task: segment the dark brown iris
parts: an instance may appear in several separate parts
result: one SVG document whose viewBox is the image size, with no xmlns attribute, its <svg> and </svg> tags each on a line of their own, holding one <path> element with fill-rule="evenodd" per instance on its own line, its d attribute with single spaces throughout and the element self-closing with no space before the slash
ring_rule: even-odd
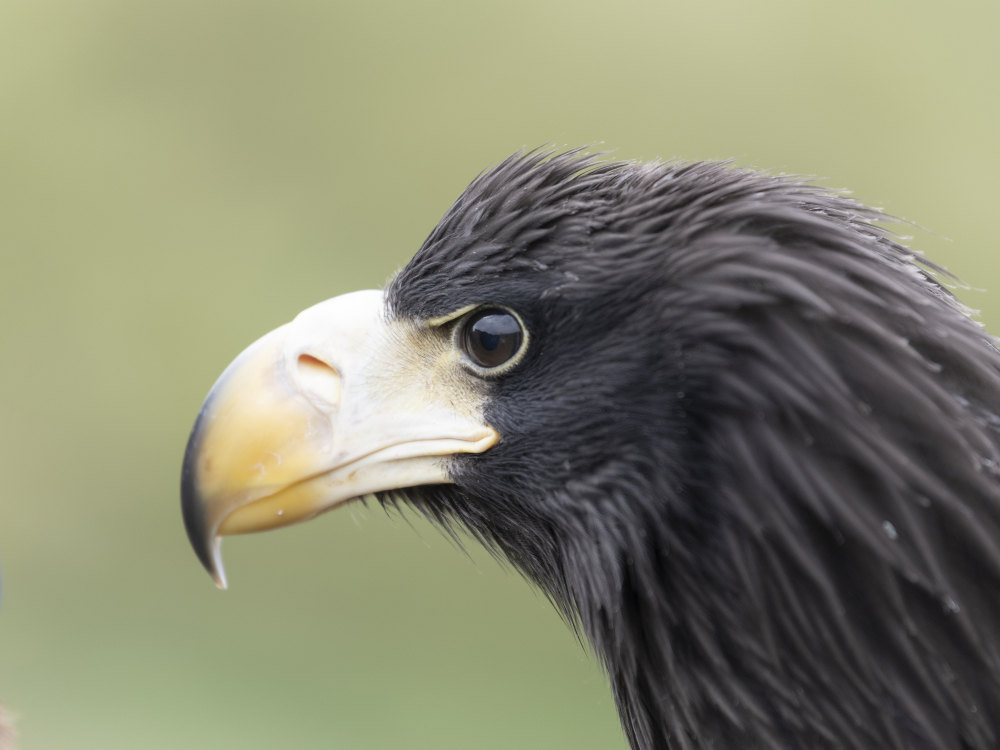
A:
<svg viewBox="0 0 1000 750">
<path fill-rule="evenodd" d="M 520 324 L 514 316 L 504 310 L 495 308 L 487 308 L 474 313 L 468 320 L 464 328 L 463 342 L 466 353 L 474 363 L 484 368 L 495 368 L 505 363 L 516 355 L 521 346 L 522 334 Z"/>
</svg>

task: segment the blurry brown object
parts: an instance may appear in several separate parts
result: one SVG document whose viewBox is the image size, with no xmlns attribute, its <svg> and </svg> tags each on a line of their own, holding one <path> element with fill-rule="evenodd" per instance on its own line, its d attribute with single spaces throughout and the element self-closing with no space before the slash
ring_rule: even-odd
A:
<svg viewBox="0 0 1000 750">
<path fill-rule="evenodd" d="M 15 742 L 17 735 L 13 725 L 12 719 L 1 703 L 0 705 L 0 750 L 15 750 Z"/>
</svg>

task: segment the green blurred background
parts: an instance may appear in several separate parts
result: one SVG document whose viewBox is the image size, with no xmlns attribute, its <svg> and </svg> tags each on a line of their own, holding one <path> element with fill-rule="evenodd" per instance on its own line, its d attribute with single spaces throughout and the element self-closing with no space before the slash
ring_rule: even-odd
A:
<svg viewBox="0 0 1000 750">
<path fill-rule="evenodd" d="M 904 226 L 915 246 L 971 284 L 961 295 L 1000 333 L 1000 262 L 995 249 L 1000 168 L 1000 5 L 996 2 L 570 2 L 333 2 L 329 0 L 1 0 L 0 23 L 0 551 L 5 591 L 0 616 L 0 697 L 20 718 L 23 750 L 227 748 L 624 748 L 606 681 L 542 597 L 475 547 L 467 557 L 417 518 L 390 518 L 377 509 L 335 513 L 314 524 L 226 542 L 231 591 L 218 593 L 189 550 L 178 511 L 178 476 L 186 436 L 208 387 L 239 349 L 310 304 L 352 289 L 378 286 L 407 259 L 474 174 L 522 146 L 601 143 L 622 158 L 717 158 L 816 176 L 931 231 Z"/>
</svg>

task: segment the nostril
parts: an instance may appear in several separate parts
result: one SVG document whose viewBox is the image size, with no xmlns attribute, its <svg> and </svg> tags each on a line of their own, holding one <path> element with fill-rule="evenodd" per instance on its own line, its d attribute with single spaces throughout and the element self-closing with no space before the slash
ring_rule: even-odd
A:
<svg viewBox="0 0 1000 750">
<path fill-rule="evenodd" d="M 321 360 L 310 355 L 304 354 L 298 357 L 298 377 L 300 385 L 307 394 L 313 397 L 317 397 L 328 404 L 335 406 L 339 405 L 341 393 L 340 375 L 330 366 Z"/>
</svg>

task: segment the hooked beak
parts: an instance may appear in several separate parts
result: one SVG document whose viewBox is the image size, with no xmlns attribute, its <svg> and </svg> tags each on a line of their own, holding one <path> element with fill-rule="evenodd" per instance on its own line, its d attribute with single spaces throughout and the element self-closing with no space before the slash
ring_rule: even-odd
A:
<svg viewBox="0 0 1000 750">
<path fill-rule="evenodd" d="M 256 532 L 305 521 L 350 500 L 379 491 L 450 482 L 446 461 L 455 454 L 485 452 L 499 440 L 498 433 L 482 421 L 481 400 L 470 389 L 454 388 L 455 353 L 442 341 L 386 321 L 381 291 L 361 291 L 331 299 L 301 313 L 294 321 L 271 332 L 243 351 L 219 378 L 203 404 L 187 445 L 182 472 L 182 510 L 187 533 L 196 553 L 219 587 L 227 587 L 220 552 L 221 536 Z"/>
</svg>

